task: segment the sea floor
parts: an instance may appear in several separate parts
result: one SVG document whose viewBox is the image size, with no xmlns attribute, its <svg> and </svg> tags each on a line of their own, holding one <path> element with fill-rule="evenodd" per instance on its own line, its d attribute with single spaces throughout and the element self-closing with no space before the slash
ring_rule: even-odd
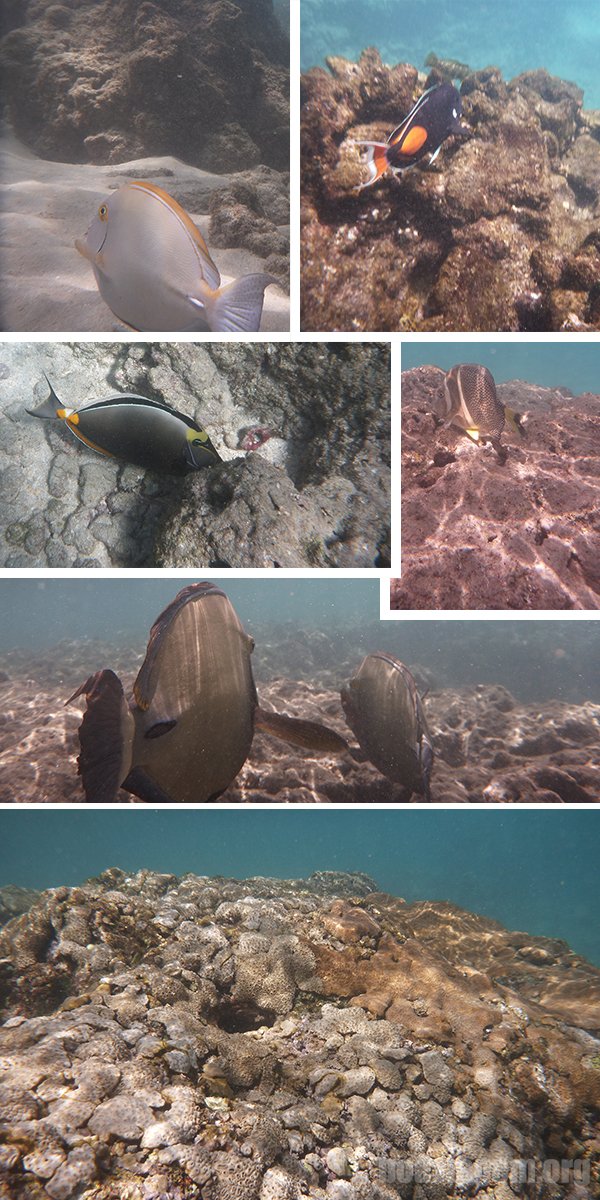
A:
<svg viewBox="0 0 600 1200">
<path fill-rule="evenodd" d="M 132 877 L 115 868 L 76 888 L 52 888 L 0 931 L 2 1028 L 0 1046 L 6 1073 L 0 1096 L 11 1113 L 0 1160 L 10 1200 L 227 1200 L 384 1200 L 468 1195 L 507 1200 L 517 1192 L 545 1200 L 571 1200 L 592 1195 L 591 1167 L 598 1148 L 600 971 L 557 940 L 506 930 L 496 922 L 440 901 L 409 903 L 380 891 L 366 875 L 321 871 L 304 880 L 230 879 L 158 874 L 142 870 Z M 523 1177 L 536 1189 L 523 1193 Z"/>
<path fill-rule="evenodd" d="M 431 783 L 431 801 L 460 803 L 600 803 L 600 703 L 552 701 L 521 703 L 502 685 L 483 684 L 454 688 L 435 688 L 426 696 L 425 709 L 436 753 Z M 81 644 L 66 642 L 36 658 L 18 651 L 0 658 L 0 799 L 1 803 L 81 803 L 84 798 L 77 772 L 78 736 L 82 707 L 64 707 L 64 701 L 92 671 L 110 665 L 128 686 L 132 683 L 144 655 L 125 648 L 108 647 L 100 643 L 86 642 L 84 666 Z M 388 781 L 369 762 L 358 762 L 349 754 L 318 754 L 286 743 L 257 730 L 246 765 L 221 798 L 225 803 L 280 803 L 299 804 L 400 802 L 410 798 L 403 786 Z M 336 684 L 282 676 L 257 684 L 262 707 L 326 724 L 354 743 L 343 714 Z M 140 803 L 124 791 L 118 797 L 124 803 Z"/>
<path fill-rule="evenodd" d="M 91 266 L 74 248 L 75 238 L 83 238 L 101 200 L 116 186 L 138 178 L 157 183 L 176 198 L 192 217 L 205 238 L 224 282 L 251 272 L 276 269 L 277 265 L 239 245 L 223 249 L 211 243 L 209 205 L 213 192 L 226 189 L 235 176 L 211 174 L 170 157 L 150 157 L 111 166 L 82 165 L 43 160 L 23 147 L 9 131 L 0 139 L 0 171 L 2 180 L 3 274 L 0 302 L 3 329 L 14 332 L 127 332 L 100 297 Z M 261 330 L 266 331 L 290 330 L 289 301 L 284 288 L 270 287 L 266 290 Z M 277 192 L 278 205 L 272 204 L 272 211 L 281 206 L 281 194 L 287 187 L 284 177 L 273 171 L 269 172 L 274 196 Z M 282 225 L 273 225 L 273 251 L 277 251 L 287 230 L 285 216 Z M 264 191 L 264 169 L 257 168 L 256 179 Z"/>
</svg>

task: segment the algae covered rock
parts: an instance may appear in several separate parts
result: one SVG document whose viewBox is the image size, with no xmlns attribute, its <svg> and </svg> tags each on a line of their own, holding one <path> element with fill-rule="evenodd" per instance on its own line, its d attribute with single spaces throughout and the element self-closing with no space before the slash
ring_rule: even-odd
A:
<svg viewBox="0 0 600 1200">
<path fill-rule="evenodd" d="M 507 82 L 496 67 L 466 74 L 460 87 L 465 131 L 445 141 L 433 166 L 419 165 L 395 178 L 389 172 L 373 186 L 359 190 L 367 179 L 358 142 L 385 141 L 424 90 L 445 78 L 436 65 L 427 78 L 408 65 L 387 66 L 372 48 L 357 63 L 328 59 L 328 71 L 316 67 L 303 77 L 302 192 L 302 323 L 305 330 L 362 330 L 401 331 L 490 330 L 523 332 L 541 330 L 591 330 L 599 328 L 597 282 L 590 272 L 580 272 L 574 285 L 568 263 L 586 253 L 584 248 L 600 229 L 598 170 L 600 146 L 597 123 L 582 109 L 582 90 L 541 70 L 525 73 Z"/>
<path fill-rule="evenodd" d="M 134 875 L 112 869 L 76 888 L 55 888 L 0 932 L 2 964 L 20 962 L 25 923 L 37 931 L 50 913 L 56 940 L 51 948 L 38 947 L 39 964 L 56 973 L 74 941 L 70 908 L 76 909 L 81 940 L 93 927 L 106 955 L 98 975 L 94 943 L 78 941 L 80 960 L 66 996 L 39 1015 L 24 987 L 8 995 L 0 978 L 2 1008 L 0 1106 L 2 1186 L 13 1200 L 288 1200 L 364 1200 L 401 1195 L 416 1200 L 422 1192 L 392 1186 L 417 1160 L 427 1172 L 427 1198 L 462 1193 L 469 1178 L 504 1198 L 523 1164 L 559 1160 L 588 1181 L 596 1148 L 600 1082 L 594 1050 L 599 1030 L 600 972 L 558 940 L 517 932 L 451 904 L 426 900 L 412 904 L 366 887 L 366 878 L 337 871 L 302 880 L 212 878 L 190 874 L 180 878 L 143 870 Z M 367 955 L 360 928 L 341 945 L 323 921 L 333 907 L 381 926 L 383 936 Z M 539 1200 L 572 1200 L 571 1177 L 540 1181 Z M 283 990 L 274 962 L 299 965 L 309 991 Z M 207 933 L 204 961 L 185 959 L 180 947 L 191 942 L 190 926 Z M 243 958 L 254 961 L 254 982 L 232 1018 L 232 996 L 243 981 Z M 161 932 L 125 957 L 121 948 L 145 921 Z M 207 969 L 214 981 L 213 1004 L 200 1015 L 196 996 Z M 180 984 L 176 1000 L 163 1004 L 155 986 L 166 975 Z M 264 1006 L 257 1024 L 248 1024 L 248 1009 L 259 999 Z M 195 1055 L 191 1075 L 181 1074 L 182 1059 Z M 261 954 L 270 962 L 260 979 Z"/>
</svg>

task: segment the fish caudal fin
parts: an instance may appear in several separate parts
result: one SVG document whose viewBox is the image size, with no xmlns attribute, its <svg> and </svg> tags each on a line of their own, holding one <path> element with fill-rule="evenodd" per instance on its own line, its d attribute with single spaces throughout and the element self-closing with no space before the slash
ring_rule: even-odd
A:
<svg viewBox="0 0 600 1200">
<path fill-rule="evenodd" d="M 80 752 L 78 766 L 87 802 L 110 803 L 116 801 L 119 789 L 130 768 L 133 737 L 133 717 L 126 702 L 121 682 L 113 671 L 105 669 L 89 677 L 66 702 L 67 705 L 81 695 L 86 695 L 87 708 L 79 729 Z"/>
<path fill-rule="evenodd" d="M 50 392 L 48 398 L 39 406 L 35 409 L 26 409 L 27 414 L 44 419 L 54 419 L 58 417 L 60 412 L 65 411 L 50 382 L 46 376 L 45 376 Z"/>
<path fill-rule="evenodd" d="M 355 191 L 359 192 L 365 188 L 373 185 L 377 180 L 383 176 L 389 165 L 387 155 L 388 148 L 387 143 L 383 143 L 363 141 L 354 141 L 353 145 L 366 148 L 367 152 L 364 161 L 369 171 L 369 178 L 363 183 L 356 186 Z"/>
<path fill-rule="evenodd" d="M 264 731 L 280 739 L 316 752 L 337 754 L 346 752 L 350 749 L 345 739 L 333 730 L 320 723 L 270 712 L 258 707 L 255 712 L 255 724 Z"/>
<path fill-rule="evenodd" d="M 267 286 L 278 282 L 273 276 L 263 273 L 256 273 L 239 278 L 213 292 L 208 293 L 200 300 L 190 296 L 192 303 L 205 310 L 207 321 L 212 332 L 255 332 L 259 330 L 264 301 L 264 293 Z"/>
</svg>

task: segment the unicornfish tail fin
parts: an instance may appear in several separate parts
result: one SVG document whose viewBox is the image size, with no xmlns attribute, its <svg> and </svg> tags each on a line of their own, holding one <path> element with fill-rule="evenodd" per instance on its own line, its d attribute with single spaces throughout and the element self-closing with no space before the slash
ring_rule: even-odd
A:
<svg viewBox="0 0 600 1200">
<path fill-rule="evenodd" d="M 290 717 L 286 715 L 270 712 L 258 707 L 255 712 L 255 724 L 264 731 L 280 739 L 316 752 L 337 754 L 349 751 L 348 744 L 345 739 L 332 729 L 318 722 Z"/>
<path fill-rule="evenodd" d="M 211 332 L 255 332 L 259 330 L 264 301 L 264 293 L 267 286 L 278 283 L 276 277 L 263 273 L 257 273 L 241 277 L 213 291 L 208 291 L 200 299 L 190 296 L 190 301 L 199 308 L 204 308 Z"/>
<path fill-rule="evenodd" d="M 54 419 L 58 417 L 59 413 L 64 411 L 64 407 L 58 398 L 47 376 L 44 376 L 50 390 L 49 396 L 40 406 L 35 409 L 26 409 L 26 412 L 30 415 L 44 419 Z"/>
<path fill-rule="evenodd" d="M 120 680 L 112 670 L 104 669 L 89 677 L 66 702 L 67 705 L 81 695 L 86 695 L 87 706 L 79 731 L 80 751 L 78 766 L 87 802 L 110 803 L 116 801 L 120 786 L 130 771 L 134 725 L 133 718 L 126 701 Z"/>
</svg>

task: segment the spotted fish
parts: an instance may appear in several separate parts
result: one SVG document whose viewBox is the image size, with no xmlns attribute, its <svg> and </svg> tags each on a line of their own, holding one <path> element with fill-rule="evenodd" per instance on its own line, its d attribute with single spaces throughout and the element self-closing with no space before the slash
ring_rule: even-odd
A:
<svg viewBox="0 0 600 1200">
<path fill-rule="evenodd" d="M 445 374 L 443 396 L 433 410 L 439 418 L 464 430 L 473 441 L 489 440 L 496 450 L 500 452 L 500 438 L 505 422 L 505 409 L 497 394 L 494 378 L 487 368 L 479 364 L 466 363 L 454 366 Z"/>
<path fill-rule="evenodd" d="M 416 793 L 430 800 L 430 778 L 434 756 L 433 747 L 421 701 L 414 678 L 406 666 L 392 654 L 377 652 L 366 656 L 349 682 L 341 691 L 341 699 L 346 719 L 366 758 L 384 775 L 392 781 L 403 785 L 409 794 Z"/>
</svg>

